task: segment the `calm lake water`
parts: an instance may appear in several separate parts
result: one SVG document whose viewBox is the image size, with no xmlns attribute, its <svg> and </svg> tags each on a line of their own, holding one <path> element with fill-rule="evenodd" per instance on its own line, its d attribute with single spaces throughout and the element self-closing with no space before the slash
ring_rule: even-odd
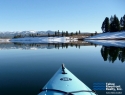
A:
<svg viewBox="0 0 125 95">
<path fill-rule="evenodd" d="M 125 95 L 125 61 L 124 63 L 125 55 L 125 48 L 110 47 L 106 47 L 99 45 L 87 44 L 89 43 L 83 44 L 32 44 L 10 43 L 1 43 L 0 46 L 0 95 L 37 95 L 39 92 L 40 88 L 42 88 L 55 73 L 60 67 L 63 62 L 67 68 L 76 76 L 82 81 L 89 87 L 93 90 L 93 84 L 96 83 L 115 83 L 115 85 L 120 85 L 122 89 L 121 91 L 115 91 L 117 92 L 121 92 L 123 93 L 118 95 Z M 97 90 L 98 95 L 114 95 L 112 94 L 107 94 L 105 93 L 110 91 L 103 90 Z"/>
</svg>

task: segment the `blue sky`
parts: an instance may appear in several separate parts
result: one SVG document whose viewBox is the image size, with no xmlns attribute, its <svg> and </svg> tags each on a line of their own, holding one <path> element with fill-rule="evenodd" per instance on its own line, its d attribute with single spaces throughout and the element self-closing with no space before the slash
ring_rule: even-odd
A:
<svg viewBox="0 0 125 95">
<path fill-rule="evenodd" d="M 96 32 L 101 32 L 101 25 L 105 17 L 110 17 L 115 14 L 117 15 L 119 19 L 125 14 L 125 0 L 0 0 L 0 31 L 14 31 L 33 30 L 41 30 L 45 31 L 50 30 L 56 31 L 55 30 L 74 32 L 79 30 L 82 32 L 93 32 L 98 31 Z"/>
</svg>

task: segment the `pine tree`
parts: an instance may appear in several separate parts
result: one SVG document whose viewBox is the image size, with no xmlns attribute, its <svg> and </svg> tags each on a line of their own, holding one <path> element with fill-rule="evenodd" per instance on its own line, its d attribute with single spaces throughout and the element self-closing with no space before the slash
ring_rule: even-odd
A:
<svg viewBox="0 0 125 95">
<path fill-rule="evenodd" d="M 66 31 L 66 36 L 68 36 L 68 31 Z"/>
<path fill-rule="evenodd" d="M 120 22 L 121 32 L 123 29 L 123 24 L 124 26 L 123 22 L 123 18 L 121 16 Z"/>
<path fill-rule="evenodd" d="M 63 30 L 62 32 L 62 38 L 64 35 Z"/>
<path fill-rule="evenodd" d="M 120 24 L 120 22 L 117 16 L 117 24 L 116 22 L 117 26 L 117 31 L 120 31 L 121 29 Z"/>
<path fill-rule="evenodd" d="M 123 17 L 121 17 L 120 21 L 120 25 L 123 26 Z"/>
<path fill-rule="evenodd" d="M 66 36 L 65 30 L 63 33 L 64 36 Z"/>
<path fill-rule="evenodd" d="M 103 32 L 109 32 L 110 30 L 109 19 L 110 18 L 106 17 L 102 24 L 102 28 L 101 26 Z"/>
<path fill-rule="evenodd" d="M 58 37 L 60 34 L 59 29 L 58 31 Z"/>
<path fill-rule="evenodd" d="M 120 23 L 118 18 L 115 14 L 113 18 L 111 15 L 110 22 L 110 30 L 111 32 L 115 32 L 120 31 Z"/>
<path fill-rule="evenodd" d="M 76 36 L 78 34 L 76 30 Z"/>
<path fill-rule="evenodd" d="M 80 31 L 79 29 L 79 33 L 80 35 Z"/>
<path fill-rule="evenodd" d="M 109 18 L 107 16 L 105 19 L 105 32 L 109 32 L 110 31 Z"/>
<path fill-rule="evenodd" d="M 113 23 L 114 19 L 111 15 L 110 20 L 110 32 L 113 32 L 114 30 L 113 25 L 114 21 Z"/>
<path fill-rule="evenodd" d="M 123 29 L 125 32 L 125 14 L 123 17 Z"/>
<path fill-rule="evenodd" d="M 55 30 L 55 35 L 56 37 L 57 33 Z"/>
<path fill-rule="evenodd" d="M 114 21 L 112 22 L 114 22 L 113 26 L 114 30 L 114 32 L 120 31 L 120 23 L 118 18 L 115 14 L 114 17 Z"/>
<path fill-rule="evenodd" d="M 73 32 L 71 32 L 71 36 L 73 36 Z"/>
<path fill-rule="evenodd" d="M 105 32 L 105 22 L 103 21 L 101 29 L 102 29 L 103 33 Z"/>
</svg>

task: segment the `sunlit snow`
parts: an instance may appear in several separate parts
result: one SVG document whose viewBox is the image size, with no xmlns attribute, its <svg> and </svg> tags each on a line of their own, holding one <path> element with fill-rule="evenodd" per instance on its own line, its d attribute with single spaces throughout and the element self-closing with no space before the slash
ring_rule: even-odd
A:
<svg viewBox="0 0 125 95">
<path fill-rule="evenodd" d="M 110 39 L 124 39 L 125 37 L 125 31 L 121 31 L 123 32 L 111 32 L 99 34 L 91 37 L 85 38 L 86 39 L 98 39 L 96 40 L 101 39 L 107 39 L 105 40 Z"/>
</svg>

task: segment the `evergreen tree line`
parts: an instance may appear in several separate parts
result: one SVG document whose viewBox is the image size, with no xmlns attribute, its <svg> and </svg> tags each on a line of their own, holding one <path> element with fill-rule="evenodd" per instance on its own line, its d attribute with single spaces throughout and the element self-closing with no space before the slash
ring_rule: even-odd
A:
<svg viewBox="0 0 125 95">
<path fill-rule="evenodd" d="M 70 32 L 72 33 L 68 33 L 68 31 L 64 32 L 65 31 L 59 32 L 59 30 L 56 32 L 55 30 L 55 35 L 53 36 L 62 36 L 62 37 L 66 36 L 70 36 L 77 35 L 81 33 L 79 29 L 79 32 L 76 31 L 76 33 Z M 48 35 L 49 36 L 50 36 L 49 32 Z"/>
<path fill-rule="evenodd" d="M 112 16 L 111 15 L 110 20 L 107 16 L 105 19 L 102 24 L 101 30 L 102 28 L 103 33 L 108 32 L 114 32 L 121 31 L 125 31 L 125 15 L 122 17 L 121 17 L 120 21 L 116 15 Z"/>
<path fill-rule="evenodd" d="M 14 36 L 13 38 L 18 38 L 31 37 L 54 37 L 59 36 L 59 37 L 63 36 L 61 37 L 67 36 L 71 36 L 81 34 L 80 29 L 77 33 L 77 30 L 76 33 L 70 32 L 72 33 L 68 33 L 68 31 L 64 32 L 65 31 L 59 32 L 59 30 L 54 32 L 56 33 L 54 34 L 47 33 L 49 34 L 47 35 L 44 34 L 42 35 L 38 33 L 32 33 L 28 35 L 23 35 L 19 34 Z"/>
<path fill-rule="evenodd" d="M 125 62 L 125 48 L 115 47 L 109 47 L 103 46 L 101 49 L 101 54 L 104 60 L 105 61 L 109 60 L 107 61 L 114 63 L 114 61 L 118 60 L 116 59 L 118 58 L 121 62 Z"/>
</svg>

